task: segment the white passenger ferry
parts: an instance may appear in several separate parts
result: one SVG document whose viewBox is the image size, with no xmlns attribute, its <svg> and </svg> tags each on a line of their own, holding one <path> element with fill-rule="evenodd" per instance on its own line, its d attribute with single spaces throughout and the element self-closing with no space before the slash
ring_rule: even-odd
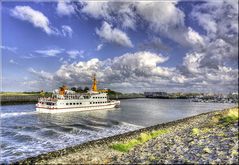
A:
<svg viewBox="0 0 239 165">
<path fill-rule="evenodd" d="M 91 90 L 86 93 L 80 94 L 77 93 L 71 90 L 67 89 L 67 87 L 63 85 L 63 86 L 53 92 L 52 97 L 48 97 L 48 98 L 45 97 L 39 98 L 38 102 L 36 105 L 36 111 L 43 113 L 58 113 L 62 112 L 83 111 L 98 110 L 111 109 L 117 107 L 120 105 L 120 101 L 116 100 L 109 100 L 107 90 L 97 90 L 96 79 L 95 74 L 93 77 L 93 82 Z"/>
</svg>

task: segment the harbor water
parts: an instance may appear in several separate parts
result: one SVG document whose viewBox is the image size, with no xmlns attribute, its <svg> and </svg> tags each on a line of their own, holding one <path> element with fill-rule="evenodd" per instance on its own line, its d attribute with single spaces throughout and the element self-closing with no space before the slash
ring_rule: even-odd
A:
<svg viewBox="0 0 239 165">
<path fill-rule="evenodd" d="M 54 114 L 42 114 L 35 112 L 35 105 L 33 104 L 1 106 L 1 123 L 0 127 L 1 145 L 1 158 L 0 163 L 8 163 L 56 150 L 83 143 L 88 141 L 123 133 L 149 126 L 167 122 L 195 115 L 202 113 L 226 108 L 235 106 L 235 104 L 215 103 L 209 103 L 191 102 L 187 100 L 159 99 L 151 99 L 141 98 L 139 99 L 129 99 L 121 100 L 121 107 L 113 110 L 102 110 L 86 112 L 74 112 Z"/>
</svg>

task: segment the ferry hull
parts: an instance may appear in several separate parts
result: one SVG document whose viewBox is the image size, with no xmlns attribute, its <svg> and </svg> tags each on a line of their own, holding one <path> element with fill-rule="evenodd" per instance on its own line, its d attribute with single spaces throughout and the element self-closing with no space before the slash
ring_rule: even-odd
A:
<svg viewBox="0 0 239 165">
<path fill-rule="evenodd" d="M 70 112 L 83 111 L 87 111 L 102 110 L 113 109 L 119 106 L 117 105 L 119 104 L 112 104 L 108 105 L 103 105 L 95 106 L 79 107 L 73 107 L 57 108 L 52 108 L 40 107 L 36 107 L 36 111 L 40 113 L 59 113 Z"/>
</svg>

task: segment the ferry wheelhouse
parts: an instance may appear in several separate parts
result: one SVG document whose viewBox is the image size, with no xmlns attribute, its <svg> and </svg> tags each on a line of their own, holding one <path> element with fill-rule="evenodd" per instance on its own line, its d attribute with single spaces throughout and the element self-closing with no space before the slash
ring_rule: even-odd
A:
<svg viewBox="0 0 239 165">
<path fill-rule="evenodd" d="M 77 93 L 74 91 L 67 89 L 67 87 L 63 85 L 62 87 L 53 91 L 52 97 L 43 97 L 38 99 L 38 103 L 36 105 L 36 111 L 43 113 L 58 113 L 62 112 L 83 111 L 98 110 L 111 109 L 117 107 L 119 107 L 120 103 L 120 101 L 116 100 L 109 100 L 107 90 L 97 90 L 97 86 L 96 77 L 94 74 L 93 78 L 93 82 L 91 90 L 86 93 L 80 93 L 82 94 Z"/>
</svg>

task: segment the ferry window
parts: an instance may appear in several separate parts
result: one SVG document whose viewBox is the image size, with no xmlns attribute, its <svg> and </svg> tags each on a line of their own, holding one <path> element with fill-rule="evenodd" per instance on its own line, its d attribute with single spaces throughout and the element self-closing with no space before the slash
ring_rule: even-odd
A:
<svg viewBox="0 0 239 165">
<path fill-rule="evenodd" d="M 92 104 L 92 102 L 89 103 Z"/>
<path fill-rule="evenodd" d="M 82 104 L 81 102 L 80 104 Z"/>
<path fill-rule="evenodd" d="M 72 105 L 72 103 L 69 104 Z"/>
<path fill-rule="evenodd" d="M 79 105 L 79 103 L 76 104 Z"/>
<path fill-rule="evenodd" d="M 65 104 L 68 105 L 68 103 Z"/>
<path fill-rule="evenodd" d="M 75 105 L 75 103 L 72 104 Z"/>
</svg>

